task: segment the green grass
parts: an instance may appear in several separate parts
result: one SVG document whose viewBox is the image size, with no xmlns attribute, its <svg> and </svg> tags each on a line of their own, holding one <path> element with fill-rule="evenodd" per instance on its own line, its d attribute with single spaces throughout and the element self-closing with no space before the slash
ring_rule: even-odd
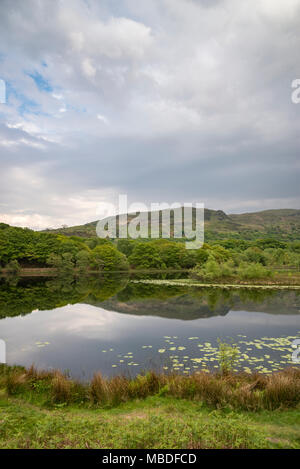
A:
<svg viewBox="0 0 300 469">
<path fill-rule="evenodd" d="M 108 379 L 97 373 L 91 382 L 86 384 L 78 383 L 67 378 L 58 371 L 51 372 L 15 367 L 1 366 L 0 371 L 0 448 L 167 448 L 300 448 L 300 371 L 292 368 L 269 376 L 236 374 L 229 372 L 221 374 L 209 374 L 203 373 L 186 376 L 175 374 L 165 375 L 152 372 L 130 379 L 120 376 Z"/>
<path fill-rule="evenodd" d="M 253 413 L 249 412 L 234 412 L 227 409 L 213 410 L 200 403 L 186 400 L 154 396 L 141 400 L 135 400 L 111 409 L 91 409 L 71 407 L 54 408 L 50 409 L 37 404 L 33 405 L 21 399 L 4 397 L 3 393 L 0 397 L 0 448 L 126 448 L 130 449 L 175 448 L 300 448 L 300 410 L 291 410 Z"/>
</svg>

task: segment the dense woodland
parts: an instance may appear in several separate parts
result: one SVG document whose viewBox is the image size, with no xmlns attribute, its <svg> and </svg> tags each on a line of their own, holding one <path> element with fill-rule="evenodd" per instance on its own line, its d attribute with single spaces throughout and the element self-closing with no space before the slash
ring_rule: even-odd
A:
<svg viewBox="0 0 300 469">
<path fill-rule="evenodd" d="M 228 239 L 205 243 L 201 249 L 195 250 L 186 249 L 184 242 L 165 239 L 150 240 L 136 240 L 124 239 L 112 240 L 71 236 L 65 236 L 61 234 L 36 232 L 30 229 L 13 227 L 2 223 L 0 227 L 0 266 L 8 272 L 15 273 L 21 268 L 53 268 L 60 272 L 66 272 L 76 270 L 80 272 L 95 271 L 122 271 L 131 268 L 137 270 L 164 270 L 168 269 L 177 270 L 190 270 L 192 277 L 208 281 L 226 277 L 237 277 L 241 279 L 250 279 L 271 277 L 274 270 L 281 269 L 300 270 L 300 241 L 287 242 L 270 239 L 260 239 L 253 241 L 238 239 Z"/>
</svg>

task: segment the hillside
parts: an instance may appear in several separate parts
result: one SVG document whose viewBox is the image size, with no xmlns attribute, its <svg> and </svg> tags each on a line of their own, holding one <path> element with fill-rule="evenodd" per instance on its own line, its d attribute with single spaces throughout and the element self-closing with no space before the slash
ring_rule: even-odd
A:
<svg viewBox="0 0 300 469">
<path fill-rule="evenodd" d="M 300 210 L 294 209 L 277 209 L 257 212 L 238 214 L 227 214 L 221 210 L 217 210 L 205 209 L 204 220 L 205 218 L 205 237 L 206 241 L 229 238 L 253 239 L 262 238 L 274 238 L 278 240 L 292 241 L 293 240 L 300 240 Z M 60 233 L 68 236 L 95 237 L 97 220 L 83 225 L 47 230 L 47 232 Z M 135 214 L 128 214 L 128 223 L 136 216 Z M 172 213 L 171 215 L 171 233 L 172 231 Z M 148 218 L 150 223 L 150 212 L 148 212 Z M 160 229 L 162 224 L 160 221 Z"/>
</svg>

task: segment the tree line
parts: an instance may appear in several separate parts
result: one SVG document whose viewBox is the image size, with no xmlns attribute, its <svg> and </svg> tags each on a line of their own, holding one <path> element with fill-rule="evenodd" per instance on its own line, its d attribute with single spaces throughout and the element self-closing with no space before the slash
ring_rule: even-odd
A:
<svg viewBox="0 0 300 469">
<path fill-rule="evenodd" d="M 205 280 L 209 280 L 236 275 L 246 279 L 267 277 L 271 275 L 271 271 L 277 268 L 291 268 L 300 271 L 300 241 L 286 242 L 270 239 L 260 239 L 253 241 L 230 239 L 216 241 L 209 244 L 205 242 L 201 249 L 193 250 L 186 249 L 183 242 L 165 239 L 149 240 L 136 240 L 124 239 L 112 240 L 96 238 L 84 238 L 73 236 L 69 237 L 59 234 L 36 232 L 30 229 L 13 227 L 1 222 L 0 227 L 0 266 L 8 271 L 15 272 L 21 267 L 26 268 L 38 268 L 51 267 L 62 272 L 71 272 L 75 269 L 80 272 L 95 271 L 122 271 L 131 268 L 138 270 L 164 270 L 168 269 L 177 270 L 190 270 L 193 277 Z"/>
</svg>

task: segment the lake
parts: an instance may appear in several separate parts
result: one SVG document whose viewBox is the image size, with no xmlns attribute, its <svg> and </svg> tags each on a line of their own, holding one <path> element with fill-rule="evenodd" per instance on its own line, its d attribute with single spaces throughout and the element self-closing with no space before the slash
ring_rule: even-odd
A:
<svg viewBox="0 0 300 469">
<path fill-rule="evenodd" d="M 7 363 L 49 369 L 58 368 L 77 378 L 84 380 L 90 379 L 96 370 L 108 376 L 119 373 L 134 375 L 146 369 L 173 370 L 186 374 L 203 369 L 218 370 L 218 340 L 236 344 L 239 349 L 239 360 L 235 368 L 249 373 L 254 370 L 263 373 L 269 373 L 291 365 L 292 341 L 300 336 L 300 291 L 252 290 L 226 290 L 219 288 L 203 288 L 139 283 L 126 276 L 107 275 L 100 277 L 86 277 L 75 280 L 71 277 L 55 278 L 37 278 L 0 280 L 0 338 L 6 340 L 7 352 Z"/>
</svg>

